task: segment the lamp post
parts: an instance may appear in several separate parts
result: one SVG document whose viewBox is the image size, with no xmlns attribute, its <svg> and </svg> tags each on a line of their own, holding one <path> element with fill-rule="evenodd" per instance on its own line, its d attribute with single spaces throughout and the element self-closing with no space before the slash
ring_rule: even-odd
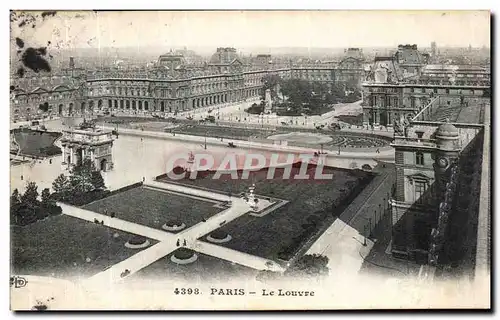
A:
<svg viewBox="0 0 500 320">
<path fill-rule="evenodd" d="M 207 147 L 207 131 L 205 131 L 204 140 L 204 148 L 206 151 Z"/>
</svg>

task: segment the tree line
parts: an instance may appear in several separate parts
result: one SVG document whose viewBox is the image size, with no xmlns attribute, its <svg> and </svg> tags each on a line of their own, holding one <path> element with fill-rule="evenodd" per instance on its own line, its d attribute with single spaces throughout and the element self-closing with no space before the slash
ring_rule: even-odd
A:
<svg viewBox="0 0 500 320">
<path fill-rule="evenodd" d="M 269 75 L 262 78 L 263 87 L 260 89 L 261 105 L 251 106 L 250 113 L 256 113 L 264 108 L 265 104 L 265 93 L 269 89 L 274 108 L 285 108 L 292 114 L 308 113 L 315 114 L 327 105 L 331 105 L 339 103 L 348 103 L 358 101 L 361 97 L 361 93 L 354 83 L 341 84 L 337 83 L 331 84 L 327 84 L 320 82 L 301 79 L 283 79 L 277 75 Z M 280 92 L 286 101 L 280 101 L 279 96 Z"/>
<path fill-rule="evenodd" d="M 48 188 L 43 189 L 40 195 L 38 192 L 38 187 L 35 182 L 29 182 L 26 187 L 24 194 L 21 194 L 18 189 L 13 190 L 10 201 L 11 223 L 13 225 L 24 226 L 46 218 L 52 215 L 58 215 L 62 213 L 62 209 L 55 203 L 58 201 L 79 206 L 105 197 L 109 192 L 106 187 L 100 171 L 96 169 L 93 162 L 89 159 L 85 159 L 82 163 L 72 168 L 70 172 L 69 176 L 62 174 L 55 179 L 52 185 L 53 194 Z"/>
</svg>

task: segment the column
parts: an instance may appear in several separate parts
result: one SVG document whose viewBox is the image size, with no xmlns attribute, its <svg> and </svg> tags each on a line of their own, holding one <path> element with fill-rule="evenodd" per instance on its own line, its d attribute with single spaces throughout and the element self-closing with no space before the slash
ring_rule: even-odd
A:
<svg viewBox="0 0 500 320">
<path fill-rule="evenodd" d="M 71 147 L 69 148 L 70 156 L 70 163 L 67 165 L 71 165 L 73 164 L 73 160 L 74 154 L 73 156 L 74 151 L 73 147 Z"/>
<path fill-rule="evenodd" d="M 65 146 L 62 146 L 62 164 L 65 164 L 66 160 L 65 151 Z"/>
<path fill-rule="evenodd" d="M 375 110 L 374 115 L 374 124 L 375 126 L 379 126 L 380 124 L 380 112 L 377 108 L 377 110 Z"/>
<path fill-rule="evenodd" d="M 392 112 L 388 111 L 387 112 L 387 127 L 392 127 L 393 125 Z"/>
<path fill-rule="evenodd" d="M 366 109 L 364 110 L 363 111 L 363 125 L 364 127 L 368 127 L 369 123 L 369 116 L 371 111 L 370 109 Z"/>
</svg>

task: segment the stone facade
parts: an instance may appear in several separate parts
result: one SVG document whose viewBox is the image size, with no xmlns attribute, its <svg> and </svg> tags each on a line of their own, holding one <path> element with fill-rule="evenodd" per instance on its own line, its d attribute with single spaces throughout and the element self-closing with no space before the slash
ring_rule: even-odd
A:
<svg viewBox="0 0 500 320">
<path fill-rule="evenodd" d="M 365 80 L 362 85 L 363 99 L 363 122 L 366 127 L 392 127 L 395 123 L 413 118 L 436 97 L 447 97 L 454 99 L 461 97 L 466 99 L 490 96 L 490 71 L 486 68 L 475 66 L 427 65 L 428 60 L 420 53 L 415 45 L 400 45 L 397 52 L 393 56 L 376 57 Z"/>
<path fill-rule="evenodd" d="M 30 119 L 44 115 L 58 116 L 82 115 L 110 111 L 115 111 L 138 115 L 169 114 L 205 107 L 237 102 L 260 97 L 263 77 L 272 74 L 279 75 L 282 79 L 298 78 L 310 81 L 315 81 L 330 85 L 342 84 L 347 87 L 360 86 L 364 73 L 363 59 L 359 51 L 351 49 L 343 60 L 338 63 L 317 62 L 298 65 L 270 63 L 271 55 L 263 55 L 259 59 L 260 63 L 245 65 L 240 61 L 234 48 L 219 48 L 209 61 L 202 64 L 189 64 L 181 53 L 173 52 L 160 56 L 155 67 L 131 70 L 114 68 L 105 68 L 97 71 L 75 72 L 74 66 L 66 71 L 64 76 L 56 75 L 45 77 L 22 79 L 12 78 L 16 88 L 11 93 L 11 115 L 13 120 Z M 45 112 L 40 111 L 39 105 L 49 103 L 49 110 Z M 38 86 L 29 82 L 38 82 Z"/>
<path fill-rule="evenodd" d="M 393 226 L 391 250 L 394 257 L 409 259 L 422 263 L 428 263 L 431 240 L 431 231 L 438 226 L 440 212 L 440 204 L 444 201 L 449 184 L 450 169 L 457 164 L 462 151 L 482 132 L 485 120 L 481 109 L 489 108 L 489 98 L 475 98 L 470 106 L 466 104 L 466 99 L 443 96 L 436 97 L 415 116 L 407 122 L 402 130 L 396 130 L 392 145 L 395 150 L 395 165 L 396 189 L 392 201 L 392 222 Z M 468 121 L 463 121 L 462 113 L 468 108 L 466 115 Z M 444 116 L 452 118 L 444 120 Z M 477 111 L 470 114 L 470 110 Z"/>
</svg>

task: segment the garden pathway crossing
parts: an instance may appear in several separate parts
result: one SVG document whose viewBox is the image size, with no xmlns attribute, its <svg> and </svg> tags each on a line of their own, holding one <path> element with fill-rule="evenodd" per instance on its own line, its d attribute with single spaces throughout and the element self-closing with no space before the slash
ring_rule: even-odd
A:
<svg viewBox="0 0 500 320">
<path fill-rule="evenodd" d="M 148 181 L 145 185 L 221 201 L 231 201 L 231 207 L 194 226 L 176 234 L 152 228 L 117 218 L 112 218 L 108 216 L 62 203 L 58 203 L 61 207 L 64 214 L 77 218 L 93 222 L 97 219 L 99 221 L 104 221 L 104 225 L 116 229 L 143 236 L 160 242 L 116 264 L 86 280 L 84 284 L 91 287 L 107 283 L 120 281 L 125 270 L 129 271 L 128 276 L 146 267 L 169 254 L 177 249 L 177 239 L 187 240 L 187 247 L 199 252 L 245 266 L 260 270 L 269 269 L 276 271 L 283 271 L 279 265 L 263 258 L 197 240 L 199 238 L 219 228 L 223 225 L 249 212 L 250 207 L 243 199 L 209 191 L 171 184 Z"/>
</svg>

